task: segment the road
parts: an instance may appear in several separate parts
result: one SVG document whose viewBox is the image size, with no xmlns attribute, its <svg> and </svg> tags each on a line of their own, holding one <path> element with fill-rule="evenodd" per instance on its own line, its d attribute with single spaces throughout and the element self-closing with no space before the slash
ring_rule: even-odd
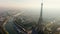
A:
<svg viewBox="0 0 60 34">
<path fill-rule="evenodd" d="M 14 26 L 14 22 L 13 22 L 14 17 L 20 16 L 24 12 L 18 13 L 17 14 L 13 15 L 13 17 L 10 16 L 7 16 L 2 22 L 0 21 L 0 32 L 2 32 L 2 34 L 5 32 L 6 32 L 6 34 L 8 34 L 8 32 L 9 32 L 9 34 L 17 34 L 17 32 L 14 30 L 13 26 Z M 9 31 L 7 32 L 7 31 Z"/>
<path fill-rule="evenodd" d="M 5 20 L 3 21 L 1 27 L 2 25 L 3 30 L 8 34 L 20 34 L 20 32 L 25 33 L 23 34 L 27 34 L 26 30 L 21 26 L 16 23 L 14 23 L 14 18 L 18 16 L 19 16 L 25 12 L 21 12 L 21 13 L 16 14 L 12 16 L 7 16 Z M 1 29 L 1 31 L 2 31 L 2 30 Z"/>
<path fill-rule="evenodd" d="M 14 27 L 14 23 L 12 17 L 7 24 L 6 22 L 5 28 L 9 33 L 10 34 L 16 34 L 18 33 L 14 30 L 13 25 Z"/>
<path fill-rule="evenodd" d="M 14 21 L 13 21 L 15 17 L 19 16 L 25 12 L 17 13 L 17 14 L 13 15 L 13 17 L 10 16 L 9 18 L 10 18 L 9 20 L 8 23 L 7 22 L 5 26 L 6 29 L 9 32 L 9 34 L 17 34 L 17 31 L 16 30 L 18 29 L 16 28 L 17 26 L 15 26 Z M 14 28 L 15 27 L 15 29 Z M 16 29 L 16 30 L 15 30 Z"/>
</svg>

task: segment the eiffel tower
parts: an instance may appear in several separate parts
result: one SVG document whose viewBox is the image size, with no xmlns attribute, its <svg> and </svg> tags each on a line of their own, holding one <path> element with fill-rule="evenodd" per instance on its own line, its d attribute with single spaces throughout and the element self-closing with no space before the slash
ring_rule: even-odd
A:
<svg viewBox="0 0 60 34">
<path fill-rule="evenodd" d="M 43 6 L 43 1 L 41 4 L 41 10 L 39 19 L 38 24 L 41 24 L 43 20 L 42 16 Z"/>
<path fill-rule="evenodd" d="M 42 16 L 43 10 L 43 0 L 42 0 L 41 5 L 41 9 L 40 16 L 38 22 L 38 30 L 43 30 L 43 20 Z"/>
</svg>

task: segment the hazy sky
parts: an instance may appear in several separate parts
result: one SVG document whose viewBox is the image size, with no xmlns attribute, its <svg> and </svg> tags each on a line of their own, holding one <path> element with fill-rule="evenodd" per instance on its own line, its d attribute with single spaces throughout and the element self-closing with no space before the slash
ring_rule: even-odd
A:
<svg viewBox="0 0 60 34">
<path fill-rule="evenodd" d="M 18 8 L 22 8 L 26 7 L 27 8 L 40 8 L 40 6 L 41 0 L 0 0 L 0 7 L 11 7 Z M 44 8 L 60 8 L 60 0 L 45 0 L 43 1 L 44 3 Z"/>
</svg>

